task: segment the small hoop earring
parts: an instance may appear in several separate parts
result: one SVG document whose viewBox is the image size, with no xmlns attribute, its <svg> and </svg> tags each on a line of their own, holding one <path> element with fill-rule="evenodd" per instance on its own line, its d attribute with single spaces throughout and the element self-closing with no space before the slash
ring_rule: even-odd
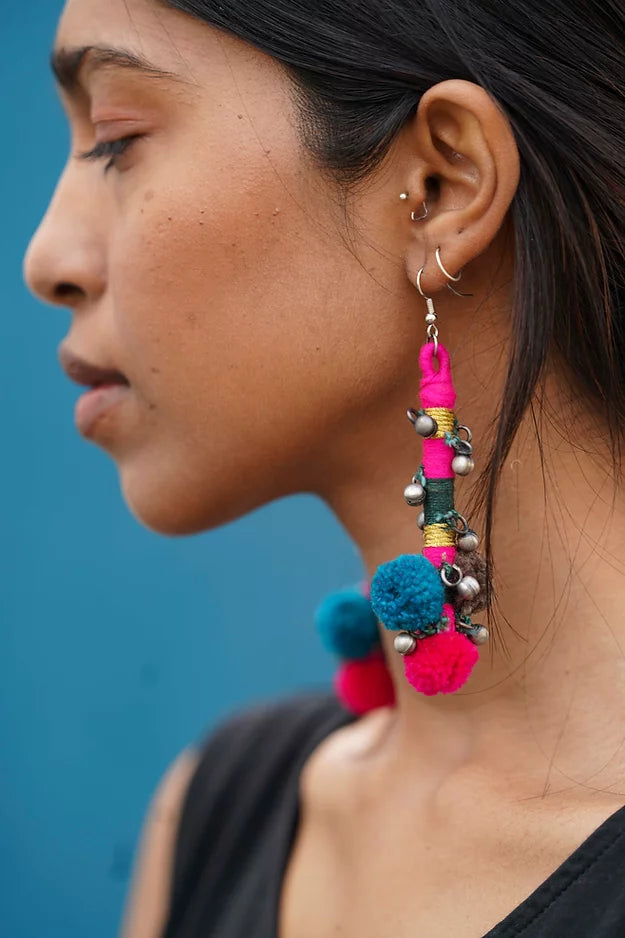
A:
<svg viewBox="0 0 625 938">
<path fill-rule="evenodd" d="M 429 299 L 423 292 L 421 285 L 421 277 L 424 270 L 424 266 L 422 266 L 417 275 L 417 287 L 421 295 L 425 300 Z"/>
<path fill-rule="evenodd" d="M 462 273 L 462 268 L 456 277 L 451 276 L 443 265 L 440 256 L 440 246 L 438 246 L 435 253 L 437 262 L 439 267 L 446 277 L 455 282 L 461 279 Z M 450 283 L 445 284 L 451 292 L 460 297 L 470 297 L 474 295 L 471 293 L 463 293 L 456 290 L 452 287 Z"/>
<path fill-rule="evenodd" d="M 424 265 L 419 271 L 417 275 L 417 287 L 422 297 L 427 300 L 430 299 L 423 292 L 421 285 L 421 277 L 424 269 Z M 469 293 L 463 293 L 456 290 L 448 283 L 445 285 L 456 295 L 462 297 L 471 297 L 475 294 Z M 449 276 L 442 266 L 439 261 L 439 265 L 447 277 Z M 461 273 L 457 277 L 452 279 L 456 280 L 460 279 Z M 438 248 L 437 250 L 437 256 L 438 254 Z"/>
<path fill-rule="evenodd" d="M 414 221 L 418 221 L 423 219 L 428 215 L 428 211 L 427 206 L 425 201 L 422 202 L 423 206 L 425 210 L 424 214 L 420 216 L 416 216 L 414 211 L 411 212 L 411 220 Z"/>
<path fill-rule="evenodd" d="M 461 279 L 461 272 L 455 277 L 448 273 L 441 261 L 440 256 L 440 246 L 437 246 L 435 254 L 438 265 L 441 270 L 445 275 L 449 279 L 453 281 L 457 281 Z"/>
</svg>

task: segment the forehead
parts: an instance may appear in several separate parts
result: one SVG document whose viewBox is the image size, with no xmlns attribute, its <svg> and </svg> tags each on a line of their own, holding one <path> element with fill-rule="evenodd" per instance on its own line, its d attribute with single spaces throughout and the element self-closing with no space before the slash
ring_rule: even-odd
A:
<svg viewBox="0 0 625 938">
<path fill-rule="evenodd" d="M 160 67 L 182 75 L 191 81 L 197 67 L 206 61 L 206 44 L 213 31 L 202 21 L 168 8 L 157 0 L 67 0 L 57 26 L 54 48 L 71 49 L 88 45 L 118 47 L 136 52 L 142 56 L 158 63 Z"/>
<path fill-rule="evenodd" d="M 211 25 L 200 18 L 169 7 L 164 0 L 67 0 L 56 30 L 54 49 L 72 50 L 85 46 L 121 48 L 148 60 L 160 69 L 179 76 L 186 83 L 203 89 L 212 97 L 227 94 L 248 97 L 260 107 L 272 102 L 276 108 L 283 107 L 287 98 L 287 87 L 282 70 L 272 58 L 255 47 Z"/>
</svg>

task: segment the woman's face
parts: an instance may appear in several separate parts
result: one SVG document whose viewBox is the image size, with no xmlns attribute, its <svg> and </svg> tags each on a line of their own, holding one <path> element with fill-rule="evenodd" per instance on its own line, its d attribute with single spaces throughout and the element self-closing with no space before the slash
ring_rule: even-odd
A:
<svg viewBox="0 0 625 938">
<path fill-rule="evenodd" d="M 71 152 L 46 213 L 29 246 L 23 266 L 27 285 L 45 301 L 72 308 L 72 323 L 62 346 L 91 363 L 123 372 L 130 385 L 117 404 L 100 415 L 87 434 L 116 460 L 129 509 L 148 527 L 166 533 L 189 533 L 215 526 L 282 495 L 322 488 L 341 439 L 354 432 L 397 387 L 398 348 L 410 356 L 412 378 L 421 331 L 415 328 L 412 309 L 399 318 L 401 264 L 388 229 L 388 185 L 370 191 L 371 219 L 357 219 L 365 238 L 357 259 L 344 237 L 343 208 L 336 186 L 312 163 L 300 141 L 288 81 L 273 59 L 200 21 L 151 0 L 68 0 L 58 27 L 55 49 L 95 45 L 137 52 L 171 77 L 151 74 L 86 55 L 76 92 L 60 91 L 71 129 Z M 91 161 L 76 156 L 98 143 L 138 135 L 124 152 Z M 403 207 L 392 185 L 393 214 Z"/>
</svg>

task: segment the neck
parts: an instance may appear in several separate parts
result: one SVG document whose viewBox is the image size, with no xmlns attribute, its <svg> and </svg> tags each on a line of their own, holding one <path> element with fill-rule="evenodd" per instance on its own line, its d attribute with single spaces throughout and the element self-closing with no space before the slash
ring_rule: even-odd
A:
<svg viewBox="0 0 625 938">
<path fill-rule="evenodd" d="M 599 790 L 625 784 L 625 761 L 621 715 L 625 692 L 625 500 L 612 481 L 609 455 L 576 447 L 576 440 L 587 441 L 593 424 L 580 412 L 565 421 L 573 442 L 566 442 L 548 418 L 539 429 L 544 463 L 531 418 L 525 420 L 501 474 L 493 536 L 495 616 L 477 616 L 491 631 L 490 644 L 480 647 L 480 660 L 466 685 L 454 694 L 427 698 L 417 693 L 403 676 L 403 659 L 393 650 L 393 633 L 382 628 L 383 647 L 396 688 L 397 706 L 384 744 L 394 764 L 423 769 L 425 751 L 430 772 L 439 779 L 473 766 L 486 771 L 494 786 L 500 781 L 520 797 L 533 798 L 550 792 L 581 788 Z M 370 430 L 355 428 L 356 439 L 346 440 L 346 451 L 353 455 L 332 477 L 341 481 L 322 494 L 358 546 L 370 577 L 380 564 L 402 553 L 421 552 L 421 533 L 401 494 L 420 460 L 420 448 L 404 414 L 413 399 L 399 396 L 382 420 L 369 414 Z M 479 447 L 487 428 L 478 415 L 490 411 L 478 391 L 463 395 L 475 357 L 468 355 L 454 364 L 461 419 L 472 424 L 478 474 L 487 446 Z M 458 482 L 456 504 L 461 513 L 471 500 L 471 481 Z M 549 400 L 561 402 L 561 385 L 552 382 Z M 469 518 L 479 533 L 477 518 Z"/>
</svg>

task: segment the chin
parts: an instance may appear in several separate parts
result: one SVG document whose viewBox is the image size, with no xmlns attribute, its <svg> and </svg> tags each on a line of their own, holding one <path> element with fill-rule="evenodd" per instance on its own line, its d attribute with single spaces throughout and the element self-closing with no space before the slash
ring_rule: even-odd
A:
<svg viewBox="0 0 625 938">
<path fill-rule="evenodd" d="M 230 478 L 229 485 L 203 479 L 201 484 L 195 483 L 183 475 L 175 480 L 166 478 L 153 471 L 148 473 L 121 469 L 120 484 L 122 496 L 131 514 L 142 526 L 155 533 L 172 537 L 193 535 L 225 525 L 260 506 L 262 501 L 249 502 L 249 492 L 243 493 L 232 488 L 232 478 L 239 478 L 234 473 Z M 248 500 L 243 501 L 242 494 L 248 495 Z"/>
</svg>

